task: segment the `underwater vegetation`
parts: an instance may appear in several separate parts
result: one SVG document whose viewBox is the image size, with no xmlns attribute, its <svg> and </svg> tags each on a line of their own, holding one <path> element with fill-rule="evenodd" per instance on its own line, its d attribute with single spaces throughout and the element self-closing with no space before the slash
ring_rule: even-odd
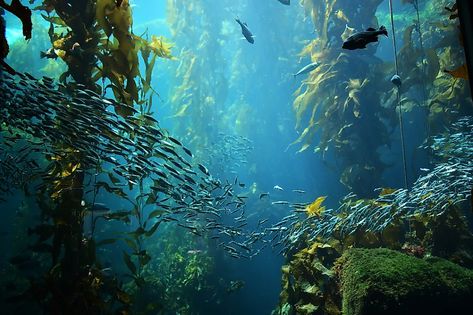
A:
<svg viewBox="0 0 473 315">
<path fill-rule="evenodd" d="M 221 8 L 231 5 L 231 1 L 220 1 L 216 4 L 201 0 L 191 2 L 168 0 L 167 5 L 167 19 L 174 38 L 174 43 L 179 53 L 179 64 L 175 72 L 176 85 L 171 94 L 170 103 L 175 113 L 171 116 L 178 126 L 176 130 L 181 130 L 180 134 L 186 135 L 187 142 L 196 148 L 196 155 L 203 157 L 203 152 L 200 152 L 201 148 L 210 146 L 210 141 L 215 140 L 210 136 L 218 131 L 222 122 L 219 118 L 219 110 L 223 105 L 228 92 L 228 81 L 224 74 L 225 62 L 222 57 L 221 41 L 223 36 L 220 32 L 221 18 L 208 8 L 215 5 Z"/>
<path fill-rule="evenodd" d="M 3 73 L 1 83 L 2 156 L 7 163 L 1 163 L 2 193 L 12 193 L 21 188 L 26 197 L 33 198 L 40 209 L 40 222 L 31 230 L 30 237 L 36 242 L 24 248 L 35 255 L 18 255 L 10 259 L 10 263 L 21 271 L 22 266 L 36 264 L 41 267 L 34 277 L 23 277 L 23 286 L 9 292 L 11 302 L 33 301 L 22 311 L 34 311 L 37 307 L 47 312 L 72 314 L 85 312 L 92 314 L 115 312 L 128 313 L 134 300 L 116 276 L 103 266 L 97 250 L 121 241 L 127 247 L 121 252 L 127 276 L 138 287 L 145 286 L 144 268 L 152 259 L 143 244 L 144 240 L 152 236 L 163 222 L 174 222 L 191 233 L 201 237 L 213 230 L 224 232 L 235 241 L 242 235 L 243 220 L 239 220 L 235 228 L 217 222 L 224 212 L 233 216 L 244 203 L 243 198 L 233 194 L 232 186 L 213 179 L 205 166 L 186 160 L 194 156 L 191 151 L 161 128 L 151 112 L 152 98 L 145 98 L 151 90 L 150 84 L 151 72 L 157 57 L 170 58 L 169 45 L 154 36 L 150 42 L 131 34 L 131 12 L 127 1 L 56 2 L 44 1 L 38 9 L 48 12 L 43 17 L 50 23 L 49 34 L 55 54 L 67 64 L 67 70 L 59 77 L 59 83 L 48 77 L 37 79 L 29 74 L 19 74 L 14 77 Z M 103 238 L 95 228 L 100 220 L 121 223 L 124 231 L 120 237 Z M 108 195 L 129 204 L 123 209 L 115 209 L 96 201 Z M 137 64 L 138 52 L 144 59 L 146 75 L 141 77 Z M 116 100 L 102 97 L 107 89 L 111 89 Z M 224 242 L 220 243 L 238 257 L 238 251 Z M 205 226 L 198 217 L 208 217 Z M 102 79 L 102 86 L 96 84 Z"/>
<path fill-rule="evenodd" d="M 298 245 L 318 241 L 326 242 L 334 238 L 348 238 L 352 235 L 378 235 L 382 240 L 384 231 L 388 231 L 394 226 L 398 226 L 408 222 L 413 219 L 432 220 L 436 217 L 444 215 L 449 209 L 459 207 L 467 201 L 473 185 L 472 168 L 471 161 L 473 157 L 471 149 L 473 145 L 473 121 L 469 118 L 463 118 L 454 124 L 450 132 L 442 136 L 433 137 L 431 149 L 436 154 L 437 160 L 436 166 L 431 170 L 425 169 L 426 174 L 419 177 L 410 190 L 385 188 L 378 190 L 379 197 L 371 199 L 361 199 L 351 192 L 343 198 L 338 209 L 327 209 L 323 204 L 325 197 L 320 197 L 310 204 L 287 204 L 294 212 L 269 228 L 277 242 L 272 246 L 281 246 L 283 253 L 293 251 Z"/>
<path fill-rule="evenodd" d="M 136 288 L 140 290 L 138 305 L 143 304 L 143 300 L 159 305 L 159 309 L 166 313 L 174 313 L 178 312 L 182 314 L 203 313 L 212 309 L 222 303 L 222 299 L 225 295 L 226 285 L 221 277 L 216 273 L 216 260 L 214 255 L 207 255 L 213 251 L 209 242 L 203 238 L 197 238 L 183 230 L 174 228 L 170 226 L 170 228 L 162 231 L 149 240 L 147 247 L 150 252 L 157 254 L 146 267 L 144 272 L 148 281 L 146 288 Z"/>
<path fill-rule="evenodd" d="M 361 30 L 362 24 L 378 25 L 375 14 L 380 1 L 316 1 L 308 0 L 301 2 L 307 14 L 312 20 L 315 28 L 316 36 L 301 52 L 300 56 L 308 56 L 311 60 L 320 64 L 302 83 L 296 94 L 293 106 L 296 114 L 296 129 L 301 130 L 300 136 L 293 144 L 300 145 L 299 153 L 311 149 L 325 156 L 333 156 L 342 161 L 341 170 L 341 180 L 351 191 L 364 196 L 370 196 L 374 188 L 379 187 L 381 182 L 381 175 L 386 166 L 376 154 L 368 154 L 389 141 L 389 129 L 381 119 L 386 118 L 389 122 L 390 114 L 381 104 L 380 99 L 386 89 L 386 84 L 374 78 L 384 77 L 383 62 L 375 56 L 375 48 L 369 47 L 362 55 L 349 53 L 341 49 L 343 41 L 353 34 L 355 29 Z M 355 9 L 362 6 L 361 10 Z"/>
<path fill-rule="evenodd" d="M 381 9 L 382 0 L 301 0 L 299 4 L 273 0 L 271 4 L 248 1 L 166 0 L 169 39 L 148 33 L 134 34 L 133 4 L 127 0 L 29 0 L 32 12 L 16 0 L 9 5 L 0 0 L 0 6 L 23 21 L 23 35 L 34 40 L 6 43 L 4 18 L 0 20 L 1 59 L 4 70 L 0 74 L 0 203 L 19 207 L 10 213 L 13 221 L 8 230 L 11 247 L 1 262 L 0 290 L 6 314 L 220 314 L 232 297 L 243 298 L 255 271 L 239 269 L 241 280 L 226 271 L 273 254 L 283 256 L 281 300 L 274 314 L 396 314 L 408 310 L 471 312 L 473 237 L 469 221 L 473 180 L 473 117 L 456 7 L 445 1 L 401 1 L 403 10 L 396 17 L 396 29 L 388 26 L 389 13 Z M 424 121 L 427 130 L 415 129 L 416 136 L 425 140 L 416 151 L 427 156 L 420 167 L 412 162 L 413 180 L 400 189 L 397 178 L 385 180 L 400 163 L 386 159 L 398 141 L 399 111 L 412 126 Z M 303 183 L 288 169 L 303 155 L 311 167 L 320 157 L 348 191 L 329 191 L 326 177 Z M 392 64 L 375 43 L 389 41 L 383 35 L 397 35 L 399 65 Z M 171 73 L 165 99 L 154 75 L 156 71 Z M 287 164 L 275 164 L 279 154 L 291 157 Z M 319 176 L 316 166 L 303 174 L 311 178 Z M 338 204 L 332 199 L 337 193 L 342 196 Z M 164 128 L 163 120 L 169 120 L 171 128 Z M 29 64 L 35 55 L 41 63 Z M 163 101 L 158 112 L 155 100 Z"/>
<path fill-rule="evenodd" d="M 461 267 L 445 259 L 430 257 L 421 259 L 386 249 L 353 249 L 347 251 L 336 263 L 339 269 L 340 289 L 343 295 L 342 306 L 342 313 L 347 315 L 356 314 L 392 314 L 409 313 L 432 314 L 461 313 L 466 314 L 471 312 L 473 308 L 469 302 L 473 283 L 473 275 L 470 269 Z"/>
<path fill-rule="evenodd" d="M 369 20 L 372 26 L 379 25 L 375 14 L 381 1 L 363 1 L 346 3 L 342 1 L 302 1 L 307 14 L 313 21 L 318 36 L 301 51 L 301 56 L 308 56 L 319 65 L 301 85 L 296 94 L 294 109 L 296 116 L 296 128 L 301 131 L 299 138 L 292 144 L 300 144 L 299 153 L 311 148 L 329 160 L 333 157 L 339 162 L 340 179 L 353 193 L 370 198 L 375 187 L 381 187 L 382 173 L 390 166 L 376 154 L 368 154 L 385 145 L 391 145 L 391 135 L 397 123 L 395 113 L 391 108 L 396 108 L 396 87 L 375 78 L 392 77 L 393 66 L 377 57 L 375 46 L 369 47 L 359 54 L 352 54 L 340 49 L 344 41 Z M 444 19 L 433 23 L 431 18 L 425 18 L 422 26 L 420 20 L 405 27 L 399 54 L 399 72 L 402 82 L 400 106 L 405 113 L 420 107 L 428 115 L 430 135 L 440 131 L 439 126 L 448 125 L 460 116 L 471 112 L 468 96 L 468 89 L 461 71 L 463 65 L 454 64 L 455 60 L 464 60 L 457 38 L 458 30 L 458 20 L 450 19 L 446 10 L 447 2 L 435 1 L 425 5 L 428 16 L 445 11 Z M 412 6 L 418 10 L 417 1 L 408 1 Z M 346 9 L 363 6 L 362 10 Z M 448 69 L 456 69 L 450 75 Z"/>
</svg>

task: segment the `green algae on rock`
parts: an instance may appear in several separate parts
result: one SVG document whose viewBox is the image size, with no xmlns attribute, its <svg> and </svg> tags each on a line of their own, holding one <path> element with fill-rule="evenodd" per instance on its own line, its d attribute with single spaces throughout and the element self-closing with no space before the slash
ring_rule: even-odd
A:
<svg viewBox="0 0 473 315">
<path fill-rule="evenodd" d="M 459 266 L 449 261 L 439 258 L 430 258 L 420 259 L 394 251 L 380 248 L 381 249 L 353 249 L 346 251 L 337 263 L 340 278 L 342 298 L 342 314 L 347 315 L 393 314 L 465 314 L 473 312 L 473 306 L 470 302 L 473 297 L 473 271 Z"/>
</svg>

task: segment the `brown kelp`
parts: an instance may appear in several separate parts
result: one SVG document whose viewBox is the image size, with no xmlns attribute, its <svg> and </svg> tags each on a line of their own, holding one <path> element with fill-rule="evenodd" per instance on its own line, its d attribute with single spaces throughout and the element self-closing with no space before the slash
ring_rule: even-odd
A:
<svg viewBox="0 0 473 315">
<path fill-rule="evenodd" d="M 435 1 L 426 3 L 422 13 L 422 17 L 418 18 L 414 24 L 407 23 L 403 31 L 403 45 L 399 50 L 400 70 L 400 75 L 403 80 L 401 91 L 401 105 L 404 111 L 408 112 L 419 108 L 425 111 L 428 118 L 428 129 L 431 134 L 441 132 L 443 127 L 457 120 L 461 115 L 471 115 L 471 99 L 469 95 L 468 86 L 465 81 L 467 78 L 464 69 L 464 57 L 458 20 L 456 17 L 450 18 L 450 12 L 444 8 L 449 6 L 448 1 Z M 394 89 L 387 96 L 386 102 L 390 103 L 394 98 Z M 416 8 L 416 1 L 409 1 Z M 419 35 L 422 29 L 422 36 Z"/>
<path fill-rule="evenodd" d="M 175 72 L 175 87 L 171 92 L 170 104 L 173 108 L 174 113 L 171 117 L 175 122 L 180 134 L 187 135 L 187 142 L 195 147 L 197 156 L 203 154 L 197 148 L 209 146 L 210 134 L 216 131 L 221 122 L 220 111 L 227 97 L 228 81 L 224 74 L 225 61 L 221 55 L 222 51 L 221 44 L 223 37 L 220 31 L 221 18 L 213 12 L 217 10 L 215 5 L 223 9 L 228 2 L 224 1 L 214 3 L 198 0 L 191 3 L 187 1 L 167 1 L 167 17 L 176 47 L 179 52 L 177 56 L 179 64 Z"/>
<path fill-rule="evenodd" d="M 45 1 L 36 9 L 46 11 L 47 15 L 42 17 L 51 23 L 49 33 L 53 50 L 68 66 L 68 70 L 61 76 L 60 81 L 64 83 L 70 75 L 75 81 L 85 85 L 94 91 L 105 93 L 109 88 L 117 100 L 128 105 L 138 104 L 143 105 L 144 101 L 143 94 L 147 94 L 151 89 L 151 75 L 157 58 L 172 58 L 170 51 L 171 45 L 161 37 L 152 36 L 150 41 L 131 33 L 132 13 L 129 1 L 99 0 L 87 1 Z M 139 72 L 139 58 L 140 54 L 146 67 L 144 75 Z M 131 114 L 123 109 L 117 108 L 121 115 Z M 104 84 L 106 80 L 108 85 L 98 86 L 98 80 Z"/>
<path fill-rule="evenodd" d="M 144 304 L 154 304 L 164 312 L 188 314 L 198 312 L 207 313 L 213 308 L 218 308 L 224 293 L 225 285 L 222 279 L 215 281 L 218 277 L 217 270 L 218 266 L 214 255 L 218 255 L 211 242 L 201 238 L 196 238 L 182 229 L 176 229 L 173 225 L 169 225 L 147 241 L 147 248 L 153 258 L 144 270 L 144 277 L 148 280 L 145 288 L 137 288 L 139 291 L 137 303 Z"/>
<path fill-rule="evenodd" d="M 376 48 L 370 47 L 359 54 L 350 53 L 341 49 L 343 40 L 353 33 L 355 28 L 359 30 L 368 23 L 374 27 L 378 24 L 375 15 L 377 8 L 381 1 L 377 0 L 365 1 L 318 1 L 308 0 L 302 2 L 307 15 L 311 17 L 314 24 L 317 37 L 308 44 L 300 54 L 301 57 L 309 57 L 312 62 L 317 62 L 321 65 L 314 70 L 295 93 L 294 110 L 296 114 L 296 129 L 301 130 L 299 138 L 293 144 L 300 144 L 300 153 L 310 148 L 324 156 L 336 156 L 341 162 L 341 182 L 357 194 L 369 196 L 374 188 L 380 185 L 381 175 L 386 166 L 377 154 L 371 154 L 379 147 L 390 142 L 388 125 L 384 121 L 393 121 L 394 113 L 381 106 L 380 97 L 390 86 L 377 78 L 384 76 L 384 63 L 374 55 Z"/>
<path fill-rule="evenodd" d="M 345 197 L 337 210 L 325 209 L 322 203 L 325 198 L 321 197 L 311 204 L 296 205 L 294 211 L 305 219 L 298 219 L 294 216 L 287 220 L 288 229 L 274 230 L 280 235 L 273 238 L 277 241 L 276 245 L 286 246 L 289 261 L 282 269 L 282 291 L 280 297 L 280 303 L 274 314 L 288 314 L 292 311 L 302 314 L 342 314 L 342 299 L 348 293 L 340 289 L 340 270 L 346 266 L 337 259 L 352 248 L 389 248 L 419 258 L 434 256 L 442 257 L 467 268 L 472 267 L 473 237 L 465 215 L 470 211 L 466 201 L 471 197 L 471 188 L 473 184 L 472 144 L 473 138 L 473 118 L 469 116 L 460 119 L 445 133 L 431 139 L 429 149 L 435 153 L 436 161 L 434 168 L 422 170 L 427 173 L 417 179 L 411 190 L 384 188 L 378 190 L 378 197 L 373 199 L 360 199 L 351 194 Z"/>
</svg>

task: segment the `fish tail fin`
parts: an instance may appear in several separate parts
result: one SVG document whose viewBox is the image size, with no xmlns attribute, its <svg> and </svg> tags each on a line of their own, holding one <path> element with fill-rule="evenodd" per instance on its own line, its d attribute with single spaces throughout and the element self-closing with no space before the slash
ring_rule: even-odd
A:
<svg viewBox="0 0 473 315">
<path fill-rule="evenodd" d="M 388 36 L 388 32 L 385 26 L 383 25 L 382 25 L 379 30 L 381 33 L 382 34 L 386 36 L 387 38 Z"/>
<path fill-rule="evenodd" d="M 42 51 L 40 53 L 40 58 L 42 59 L 46 58 L 46 53 Z"/>
</svg>

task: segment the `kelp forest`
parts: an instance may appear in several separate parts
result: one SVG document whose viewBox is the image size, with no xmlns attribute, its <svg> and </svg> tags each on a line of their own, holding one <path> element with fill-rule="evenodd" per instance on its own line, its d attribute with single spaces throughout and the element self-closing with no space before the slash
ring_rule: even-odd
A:
<svg viewBox="0 0 473 315">
<path fill-rule="evenodd" d="M 473 31 L 465 27 L 466 4 L 447 0 L 272 0 L 258 1 L 162 0 L 0 0 L 0 270 L 1 314 L 272 314 L 276 315 L 465 314 L 472 312 L 473 282 L 473 106 L 465 51 Z"/>
</svg>

